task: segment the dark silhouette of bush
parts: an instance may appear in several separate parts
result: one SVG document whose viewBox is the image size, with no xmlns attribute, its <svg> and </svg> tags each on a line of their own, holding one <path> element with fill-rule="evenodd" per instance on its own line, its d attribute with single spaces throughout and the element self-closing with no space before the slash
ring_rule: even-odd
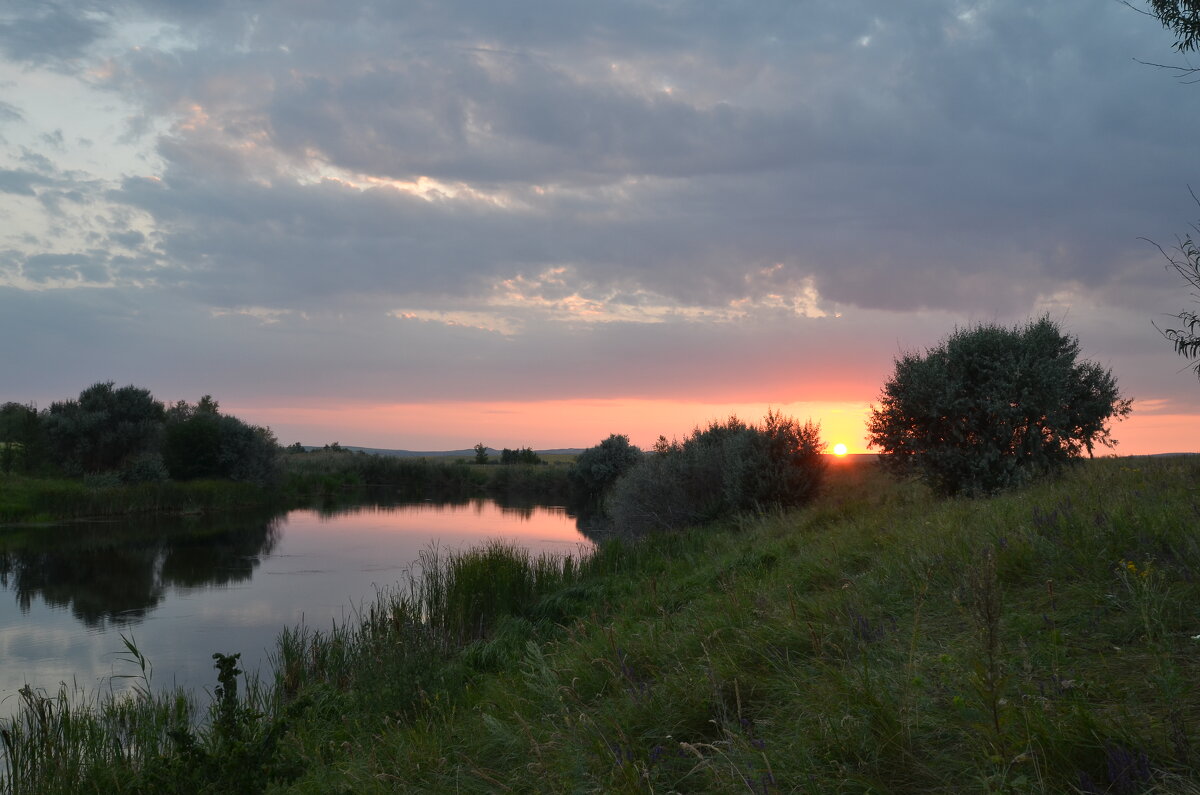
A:
<svg viewBox="0 0 1200 795">
<path fill-rule="evenodd" d="M 7 473 L 16 472 L 27 474 L 38 470 L 46 456 L 44 430 L 39 413 L 34 405 L 26 405 L 14 402 L 8 402 L 0 406 L 0 471 Z"/>
<path fill-rule="evenodd" d="M 135 456 L 158 449 L 165 412 L 163 405 L 154 399 L 149 391 L 132 385 L 118 388 L 111 381 L 94 384 L 81 392 L 78 399 L 52 403 L 43 417 L 43 423 L 57 464 L 69 474 L 76 475 L 120 470 Z"/>
<path fill-rule="evenodd" d="M 987 324 L 957 331 L 924 354 L 907 354 L 896 360 L 894 376 L 884 385 L 879 407 L 873 407 L 868 423 L 869 445 L 880 450 L 882 464 L 896 474 L 921 476 L 938 493 L 980 495 L 1015 486 L 1056 469 L 1085 452 L 1091 455 L 1096 444 L 1112 446 L 1108 421 L 1125 417 L 1131 410 L 1131 401 L 1121 397 L 1111 372 L 1092 362 L 1078 362 L 1078 339 L 1065 334 L 1045 316 L 1022 327 L 1009 328 Z"/>
<path fill-rule="evenodd" d="M 203 478 L 216 478 L 221 476 L 221 438 L 220 419 L 215 402 L 207 405 L 203 399 L 196 407 L 181 401 L 171 408 L 168 412 L 163 444 L 163 457 L 171 477 L 177 480 L 185 480 Z"/>
<path fill-rule="evenodd" d="M 643 456 L 641 449 L 631 443 L 626 435 L 612 434 L 600 443 L 581 452 L 576 458 L 568 474 L 570 479 L 573 499 L 588 503 L 600 503 L 618 478 L 641 460 Z"/>
<path fill-rule="evenodd" d="M 614 483 L 607 506 L 615 531 L 637 533 L 678 528 L 701 523 L 743 511 L 804 505 L 818 492 L 825 469 L 818 426 L 769 412 L 760 426 L 749 425 L 734 417 L 696 430 L 682 442 L 669 443 L 664 439 Z"/>
<path fill-rule="evenodd" d="M 194 407 L 181 400 L 168 411 L 163 443 L 163 459 L 172 478 L 179 480 L 203 478 L 220 478 L 262 484 L 274 482 L 279 476 L 279 445 L 269 429 L 248 424 L 234 416 L 221 414 L 218 402 L 206 394 Z"/>
<path fill-rule="evenodd" d="M 513 450 L 505 447 L 501 452 L 500 464 L 504 465 L 513 465 L 517 464 L 528 465 L 539 465 L 545 463 L 530 447 Z"/>
</svg>

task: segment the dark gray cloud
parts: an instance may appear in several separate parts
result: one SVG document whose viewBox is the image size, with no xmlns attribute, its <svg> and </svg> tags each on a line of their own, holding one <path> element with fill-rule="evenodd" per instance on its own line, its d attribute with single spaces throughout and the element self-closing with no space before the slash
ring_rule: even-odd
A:
<svg viewBox="0 0 1200 795">
<path fill-rule="evenodd" d="M 88 46 L 107 33 L 108 23 L 94 12 L 90 3 L 79 6 L 67 3 L 32 3 L 27 6 L 30 16 L 18 16 L 10 21 L 0 22 L 0 51 L 11 60 L 39 64 L 80 58 Z"/>
<path fill-rule="evenodd" d="M 88 254 L 80 253 L 58 254 L 36 254 L 25 258 L 22 267 L 22 274 L 31 281 L 40 284 L 52 281 L 64 280 L 69 282 L 104 283 L 109 278 L 105 263 L 108 257 L 101 253 L 93 252 Z"/>
<path fill-rule="evenodd" d="M 1139 52 L 1154 37 L 1130 30 L 1129 10 L 1078 4 L 932 5 L 923 14 L 851 3 L 814 7 L 803 15 L 767 5 L 753 14 L 672 11 L 645 3 L 552 12 L 547 7 L 498 15 L 490 6 L 467 4 L 412 13 L 382 10 L 367 4 L 312 6 L 302 15 L 263 3 L 255 17 L 216 14 L 206 19 L 223 32 L 177 54 L 144 49 L 124 60 L 115 82 L 158 110 L 184 113 L 182 125 L 158 147 L 168 167 L 161 182 L 128 181 L 116 197 L 150 212 L 163 226 L 166 250 L 207 297 L 228 300 L 235 283 L 248 303 L 301 306 L 345 292 L 478 295 L 497 279 L 569 263 L 581 283 L 608 294 L 636 285 L 676 302 L 713 306 L 753 296 L 746 274 L 780 263 L 773 287 L 789 290 L 813 276 L 822 294 L 839 303 L 884 308 L 1014 308 L 1062 284 L 1103 285 L 1131 260 L 1137 239 L 1177 200 L 1161 187 L 1176 173 L 1188 125 L 1163 126 L 1162 77 L 1112 52 Z M 384 191 L 292 182 L 285 169 L 315 160 L 346 172 L 404 181 L 425 177 L 476 187 L 514 200 L 509 208 L 462 201 L 429 202 Z M 203 108 L 203 121 L 187 121 L 185 108 Z"/>
<path fill-rule="evenodd" d="M 0 170 L 0 192 L 24 196 L 36 196 L 34 185 L 46 184 L 48 180 L 43 176 L 37 173 L 21 170 Z"/>
<path fill-rule="evenodd" d="M 126 248 L 140 248 L 146 241 L 146 237 L 142 232 L 135 230 L 111 233 L 108 237 L 113 243 Z"/>
</svg>

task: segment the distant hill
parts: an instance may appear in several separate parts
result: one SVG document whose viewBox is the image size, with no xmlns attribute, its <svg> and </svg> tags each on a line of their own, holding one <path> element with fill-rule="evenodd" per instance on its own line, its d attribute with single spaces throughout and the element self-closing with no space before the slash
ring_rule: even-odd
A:
<svg viewBox="0 0 1200 795">
<path fill-rule="evenodd" d="M 393 449 L 370 448 L 355 446 L 341 445 L 341 449 L 384 456 L 407 458 L 423 457 L 428 458 L 465 458 L 473 460 L 475 456 L 474 448 L 444 451 L 416 451 Z M 539 455 L 576 455 L 582 452 L 584 448 L 558 448 L 554 449 L 534 450 Z M 501 454 L 501 450 L 488 447 L 487 452 L 490 457 L 498 458 Z M 304 446 L 306 450 L 321 450 L 322 446 Z"/>
</svg>

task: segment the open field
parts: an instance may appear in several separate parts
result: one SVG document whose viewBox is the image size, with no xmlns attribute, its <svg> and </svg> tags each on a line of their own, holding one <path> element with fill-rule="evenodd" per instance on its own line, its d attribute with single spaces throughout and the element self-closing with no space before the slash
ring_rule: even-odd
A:
<svg viewBox="0 0 1200 795">
<path fill-rule="evenodd" d="M 588 560 L 563 566 L 495 548 L 426 563 L 431 585 L 417 592 L 386 592 L 348 625 L 324 633 L 298 629 L 281 636 L 276 676 L 246 699 L 230 697 L 228 670 L 202 729 L 187 728 L 203 711 L 198 696 L 87 703 L 30 694 L 20 719 L 6 726 L 12 792 L 218 790 L 236 780 L 276 791 L 955 792 L 1200 792 L 1200 539 L 1194 530 L 1200 511 L 1200 457 L 1100 459 L 1081 463 L 1060 479 L 987 500 L 935 500 L 920 486 L 887 480 L 866 460 L 832 465 L 824 494 L 810 507 L 634 541 L 608 541 Z"/>
</svg>

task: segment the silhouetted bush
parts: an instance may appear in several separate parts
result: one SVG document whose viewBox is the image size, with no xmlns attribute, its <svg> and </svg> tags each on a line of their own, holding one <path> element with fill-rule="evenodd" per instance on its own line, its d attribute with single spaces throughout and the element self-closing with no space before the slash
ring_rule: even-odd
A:
<svg viewBox="0 0 1200 795">
<path fill-rule="evenodd" d="M 895 361 L 895 373 L 884 387 L 880 405 L 872 409 L 868 425 L 870 446 L 881 449 L 881 463 L 895 473 L 918 475 L 940 494 L 987 494 L 1027 482 L 1093 450 L 1095 444 L 1111 445 L 1108 422 L 1128 415 L 1132 402 L 1121 397 L 1111 372 L 1092 362 L 1076 362 L 1080 347 L 1076 338 L 1061 332 L 1055 323 L 1044 317 L 1021 328 L 982 324 L 970 329 L 959 330 L 923 355 L 908 354 Z"/>
<path fill-rule="evenodd" d="M 33 405 L 26 405 L 14 402 L 8 402 L 0 406 L 0 471 L 7 473 L 30 473 L 36 471 L 44 461 L 46 456 L 44 431 L 39 413 Z"/>
<path fill-rule="evenodd" d="M 154 399 L 149 391 L 132 385 L 118 388 L 110 381 L 95 384 L 81 392 L 78 399 L 52 403 L 42 420 L 57 464 L 68 474 L 76 475 L 122 469 L 129 459 L 141 453 L 157 450 L 165 414 L 164 406 Z"/>
<path fill-rule="evenodd" d="M 741 511 L 802 505 L 810 500 L 818 491 L 824 472 L 818 426 L 769 412 L 760 426 L 749 425 L 733 417 L 723 423 L 713 422 L 704 430 L 698 429 L 680 444 L 663 441 L 614 483 L 607 507 L 616 531 L 637 533 L 683 527 L 705 522 Z"/>
<path fill-rule="evenodd" d="M 503 465 L 539 465 L 545 463 L 531 448 L 527 447 L 514 450 L 508 448 L 504 448 L 501 453 L 500 463 Z"/>
<path fill-rule="evenodd" d="M 574 498 L 582 502 L 600 502 L 619 477 L 642 459 L 643 454 L 640 448 L 630 443 L 628 436 L 613 434 L 597 445 L 589 448 L 578 455 L 569 472 L 569 476 Z"/>
<path fill-rule="evenodd" d="M 181 400 L 168 411 L 163 443 L 163 458 L 171 477 L 175 479 L 220 478 L 259 484 L 274 483 L 279 477 L 279 446 L 270 429 L 248 424 L 234 416 L 219 413 L 219 403 L 206 394 L 195 406 Z"/>
<path fill-rule="evenodd" d="M 161 483 L 169 480 L 169 473 L 160 454 L 152 452 L 145 452 L 134 456 L 130 459 L 122 471 L 121 478 L 125 483 Z"/>
</svg>

